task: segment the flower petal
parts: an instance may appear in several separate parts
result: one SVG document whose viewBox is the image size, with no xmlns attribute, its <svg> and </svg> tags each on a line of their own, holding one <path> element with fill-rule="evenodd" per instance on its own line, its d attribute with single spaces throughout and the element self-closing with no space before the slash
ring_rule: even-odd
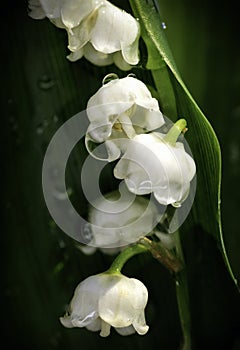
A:
<svg viewBox="0 0 240 350">
<path fill-rule="evenodd" d="M 74 295 L 71 301 L 70 306 L 70 315 L 63 318 L 61 321 L 63 324 L 63 322 L 68 325 L 70 319 L 74 327 L 83 327 L 88 324 L 90 324 L 93 320 L 97 319 L 98 315 L 97 311 L 98 309 L 98 300 L 99 296 L 102 292 L 102 280 L 99 275 L 89 277 L 79 284 L 75 290 Z"/>
<path fill-rule="evenodd" d="M 60 18 L 61 16 L 61 1 L 51 0 L 40 0 L 40 2 L 44 11 L 46 15 L 49 19 L 56 18 Z"/>
<path fill-rule="evenodd" d="M 125 61 L 131 65 L 135 65 L 138 64 L 139 60 L 139 46 L 140 28 L 138 22 L 136 22 L 136 23 L 138 27 L 138 32 L 136 37 L 134 41 L 129 45 L 125 45 L 124 41 L 123 43 L 122 41 L 122 55 Z"/>
<path fill-rule="evenodd" d="M 133 326 L 131 325 L 127 327 L 117 328 L 115 326 L 115 330 L 118 331 L 116 332 L 123 336 L 127 336 L 135 333 L 135 330 Z"/>
<path fill-rule="evenodd" d="M 41 4 L 39 0 L 29 0 L 28 7 L 30 11 L 29 14 L 30 17 L 34 19 L 42 19 L 46 17 L 44 9 L 43 9 Z"/>
<path fill-rule="evenodd" d="M 52 23 L 57 27 L 62 29 L 66 29 L 66 28 L 61 19 L 62 18 L 52 18 L 50 19 L 51 23 Z"/>
<path fill-rule="evenodd" d="M 135 196 L 127 191 L 126 187 L 121 186 L 121 194 L 117 191 L 111 192 L 93 202 L 89 210 L 89 215 L 88 219 L 91 224 L 91 230 L 93 234 L 93 238 L 90 244 L 101 248 L 108 248 L 121 247 L 137 241 L 142 237 L 145 236 L 155 228 L 160 219 L 160 214 L 154 203 L 144 198 Z"/>
<path fill-rule="evenodd" d="M 88 44 L 84 46 L 84 57 L 90 62 L 98 66 L 105 66 L 109 65 L 113 63 L 113 57 L 111 54 L 107 54 L 97 51 L 89 42 Z"/>
<path fill-rule="evenodd" d="M 135 319 L 133 323 L 133 327 L 134 327 L 138 334 L 143 335 L 147 333 L 149 329 L 149 326 L 146 325 L 145 317 L 144 312 L 141 312 L 137 318 L 138 319 Z"/>
<path fill-rule="evenodd" d="M 111 325 L 106 322 L 103 320 L 101 320 L 101 329 L 100 336 L 105 337 L 109 336 L 110 334 Z"/>
<path fill-rule="evenodd" d="M 60 317 L 59 319 L 62 325 L 67 328 L 72 328 L 74 327 L 72 323 L 72 320 L 70 316 L 63 316 L 65 317 Z"/>
<path fill-rule="evenodd" d="M 82 49 L 84 45 L 86 45 L 89 40 L 91 31 L 91 22 L 89 25 L 88 20 L 85 20 L 82 24 L 70 30 L 68 30 L 68 46 L 69 50 L 73 52 L 79 50 L 81 47 Z"/>
<path fill-rule="evenodd" d="M 91 37 L 91 42 L 97 51 L 100 51 L 106 53 L 112 53 L 120 50 L 124 47 L 131 45 L 136 39 L 139 33 L 139 29 L 137 21 L 129 14 L 120 9 L 108 2 L 98 10 L 98 17 L 95 25 L 92 32 Z"/>
<path fill-rule="evenodd" d="M 148 109 L 145 107 L 137 105 L 134 113 L 132 117 L 132 122 L 135 127 L 136 124 L 136 127 L 140 127 L 144 130 L 151 131 L 161 127 L 164 123 L 164 119 L 162 114 L 158 107 L 154 106 L 155 110 L 151 107 Z"/>
<path fill-rule="evenodd" d="M 113 276 L 111 283 L 105 294 L 100 297 L 99 302 L 99 314 L 102 319 L 106 322 L 112 326 L 117 327 L 126 327 L 132 324 L 135 316 L 135 311 L 132 305 L 132 300 L 135 296 L 132 290 L 132 284 L 131 279 L 120 277 L 122 276 Z"/>
<path fill-rule="evenodd" d="M 99 315 L 104 321 L 117 328 L 129 327 L 132 323 L 136 323 L 137 329 L 144 332 L 139 328 L 144 326 L 142 315 L 147 302 L 147 295 L 148 295 L 146 287 L 139 281 L 135 279 L 126 277 L 122 275 L 112 275 L 108 282 L 108 288 L 103 295 L 99 298 Z"/>
<path fill-rule="evenodd" d="M 98 313 L 96 311 L 92 311 L 82 319 L 77 316 L 72 316 L 72 321 L 73 327 L 79 327 L 81 328 L 91 324 L 93 322 L 98 318 Z"/>
<path fill-rule="evenodd" d="M 82 57 L 84 53 L 83 48 L 80 49 L 74 52 L 71 52 L 67 57 L 68 60 L 72 62 L 74 62 L 81 58 L 82 58 Z"/>
<path fill-rule="evenodd" d="M 97 331 L 101 330 L 101 320 L 99 317 L 91 323 L 86 326 L 87 329 L 94 332 Z"/>
<path fill-rule="evenodd" d="M 127 63 L 124 59 L 122 55 L 122 52 L 120 51 L 118 51 L 112 54 L 114 64 L 120 69 L 124 71 L 128 71 L 128 70 L 132 69 L 132 66 Z"/>
<path fill-rule="evenodd" d="M 71 29 L 79 25 L 83 19 L 87 17 L 90 13 L 96 10 L 104 1 L 104 0 L 72 0 L 65 0 L 62 5 L 61 12 L 62 20 L 64 24 L 67 28 Z"/>
<path fill-rule="evenodd" d="M 95 253 L 96 252 L 96 248 L 88 245 L 79 245 L 81 244 L 77 245 L 77 248 L 86 255 L 91 255 Z"/>
</svg>

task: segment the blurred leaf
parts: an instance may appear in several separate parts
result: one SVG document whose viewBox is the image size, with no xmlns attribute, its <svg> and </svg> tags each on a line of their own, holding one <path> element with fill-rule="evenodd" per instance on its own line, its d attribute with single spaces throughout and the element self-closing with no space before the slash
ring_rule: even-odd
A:
<svg viewBox="0 0 240 350">
<path fill-rule="evenodd" d="M 163 112 L 173 120 L 183 117 L 187 120 L 189 131 L 187 134 L 187 139 L 191 148 L 197 167 L 197 189 L 196 196 L 192 210 L 192 219 L 194 223 L 200 225 L 217 240 L 229 272 L 236 285 L 237 281 L 232 271 L 226 251 L 221 224 L 220 202 L 221 180 L 221 152 L 218 140 L 212 127 L 192 97 L 185 85 L 179 73 L 175 63 L 164 32 L 164 26 L 158 13 L 156 4 L 152 1 L 140 0 L 130 0 L 131 5 L 135 15 L 139 20 L 142 32 L 142 36 L 145 42 L 150 58 L 147 64 L 147 68 L 151 69 L 152 73 L 159 95 L 159 99 Z"/>
</svg>

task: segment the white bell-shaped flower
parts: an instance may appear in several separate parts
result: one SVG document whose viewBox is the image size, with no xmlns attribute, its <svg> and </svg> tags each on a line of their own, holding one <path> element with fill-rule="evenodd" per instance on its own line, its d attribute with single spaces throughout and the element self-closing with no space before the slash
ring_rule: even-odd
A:
<svg viewBox="0 0 240 350">
<path fill-rule="evenodd" d="M 91 239 L 88 243 L 88 246 L 111 249 L 115 248 L 119 251 L 124 246 L 128 245 L 137 241 L 151 232 L 160 220 L 161 216 L 153 202 L 148 200 L 145 198 L 136 196 L 125 189 L 120 196 L 118 191 L 111 192 L 93 202 L 89 210 L 89 214 L 88 219 L 89 223 L 87 225 L 88 235 L 89 237 L 89 230 Z"/>
<path fill-rule="evenodd" d="M 99 7 L 107 1 L 103 0 L 48 0 L 29 0 L 29 8 L 30 12 L 29 15 L 34 19 L 41 19 L 46 17 L 54 21 L 58 21 L 62 23 L 61 27 L 71 29 L 78 26 L 85 18 Z"/>
<path fill-rule="evenodd" d="M 71 53 L 67 58 L 71 61 L 76 61 L 84 56 L 87 59 L 92 63 L 101 66 L 108 65 L 115 63 L 120 69 L 127 70 L 131 69 L 131 65 L 136 65 L 139 61 L 138 48 L 138 44 L 140 33 L 140 28 L 138 22 L 129 14 L 108 2 L 110 1 L 102 0 L 29 0 L 30 16 L 35 19 L 41 19 L 47 16 L 53 24 L 60 28 L 66 29 L 68 33 L 69 44 L 68 47 Z"/>
<path fill-rule="evenodd" d="M 124 179 L 129 191 L 135 194 L 140 195 L 148 194 L 152 192 L 159 203 L 165 205 L 171 204 L 177 207 L 187 198 L 190 188 L 190 183 L 194 176 L 196 171 L 195 163 L 192 157 L 185 151 L 183 143 L 177 142 L 173 144 L 166 142 L 164 138 L 166 135 L 158 133 L 151 133 L 138 135 L 129 141 L 127 151 L 117 164 L 114 170 L 115 177 L 119 179 Z"/>
<path fill-rule="evenodd" d="M 70 328 L 75 327 L 85 327 L 89 330 L 94 331 L 101 331 L 100 334 L 103 338 L 109 335 L 111 326 L 113 326 L 120 335 L 128 335 L 136 332 L 142 335 L 146 334 L 149 328 L 146 324 L 144 311 L 148 298 L 148 292 L 143 283 L 136 279 L 127 277 L 119 273 L 116 274 L 103 273 L 89 277 L 79 284 L 76 289 L 70 305 L 69 313 L 60 318 L 61 323 L 66 327 Z"/>
<path fill-rule="evenodd" d="M 164 118 L 159 108 L 158 101 L 153 97 L 144 83 L 130 75 L 128 77 L 120 79 L 114 79 L 104 85 L 89 99 L 87 107 L 87 115 L 90 121 L 90 125 L 86 134 L 86 146 L 91 154 L 90 142 L 99 143 L 105 142 L 109 162 L 120 157 L 121 151 L 125 151 L 127 144 L 126 138 L 133 138 L 138 133 L 149 131 L 159 128 L 164 124 Z M 96 156 L 96 153 L 92 152 L 95 157 L 101 159 L 101 156 Z"/>
</svg>

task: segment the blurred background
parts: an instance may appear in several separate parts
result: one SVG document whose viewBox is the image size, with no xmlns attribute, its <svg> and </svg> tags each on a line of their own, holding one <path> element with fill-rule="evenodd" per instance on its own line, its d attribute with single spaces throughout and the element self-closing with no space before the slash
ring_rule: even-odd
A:
<svg viewBox="0 0 240 350">
<path fill-rule="evenodd" d="M 2 257 L 3 294 L 2 298 L 3 336 L 9 347 L 14 346 L 20 349 L 66 349 L 73 350 L 84 347 L 88 350 L 101 349 L 143 349 L 147 348 L 178 349 L 181 339 L 173 277 L 157 262 L 146 256 L 138 256 L 129 261 L 122 271 L 129 276 L 139 278 L 149 289 L 149 301 L 146 311 L 146 318 L 151 330 L 144 336 L 121 337 L 112 330 L 110 337 L 104 340 L 98 334 L 81 329 L 65 329 L 58 320 L 72 296 L 73 290 L 82 279 L 107 269 L 113 258 L 98 252 L 92 256 L 86 256 L 77 249 L 75 242 L 59 230 L 50 217 L 43 198 L 41 183 L 41 171 L 44 154 L 51 138 L 64 121 L 85 108 L 89 97 L 100 87 L 103 77 L 110 72 L 116 72 L 121 76 L 125 75 L 114 67 L 95 67 L 83 59 L 74 63 L 67 61 L 67 36 L 65 32 L 55 27 L 47 20 L 36 21 L 28 17 L 27 1 L 12 1 L 2 5 L 0 22 L 2 38 L 1 63 L 1 94 L 3 110 L 2 120 L 3 170 L 4 179 L 2 192 L 4 215 Z M 239 16 L 235 2 L 225 1 L 220 4 L 215 2 L 182 0 L 159 0 L 161 16 L 166 25 L 166 33 L 178 67 L 188 88 L 217 133 L 222 148 L 223 170 L 222 195 L 222 215 L 224 235 L 227 252 L 235 274 L 240 278 L 240 239 L 238 222 L 240 197 L 239 183 L 240 177 L 240 79 Z M 240 349 L 240 305 L 239 294 L 228 274 L 216 243 L 200 226 L 195 226 L 184 237 L 184 246 L 188 268 L 193 338 L 193 349 Z M 70 158 L 66 178 L 72 201 L 81 213 L 86 214 L 86 204 L 81 192 L 80 169 L 86 153 L 83 144 L 79 142 Z M 137 70 L 137 77 L 151 83 L 150 73 Z M 124 9 L 129 9 L 128 1 L 112 1 Z M 112 184 L 108 182 L 109 190 Z"/>
</svg>

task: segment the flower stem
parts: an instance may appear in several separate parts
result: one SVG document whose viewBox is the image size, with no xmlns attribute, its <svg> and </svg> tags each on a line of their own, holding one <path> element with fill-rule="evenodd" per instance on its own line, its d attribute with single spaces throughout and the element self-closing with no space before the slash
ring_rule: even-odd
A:
<svg viewBox="0 0 240 350">
<path fill-rule="evenodd" d="M 179 119 L 170 129 L 164 138 L 164 141 L 173 144 L 175 144 L 179 136 L 186 128 L 187 124 L 185 119 Z"/>
<path fill-rule="evenodd" d="M 123 250 L 116 258 L 113 262 L 109 269 L 108 268 L 107 273 L 112 274 L 120 273 L 125 263 L 132 257 L 137 254 L 144 253 L 148 251 L 148 248 L 141 244 L 136 244 L 134 245 L 129 247 Z"/>
<path fill-rule="evenodd" d="M 175 275 L 176 277 L 176 292 L 178 307 L 181 326 L 182 330 L 183 338 L 182 350 L 191 350 L 191 324 L 189 300 L 188 288 L 186 268 L 185 268 L 179 272 Z M 184 262 L 184 256 L 181 244 L 179 232 L 177 230 L 175 240 L 176 238 L 176 249 L 177 255 L 182 262 Z"/>
</svg>

